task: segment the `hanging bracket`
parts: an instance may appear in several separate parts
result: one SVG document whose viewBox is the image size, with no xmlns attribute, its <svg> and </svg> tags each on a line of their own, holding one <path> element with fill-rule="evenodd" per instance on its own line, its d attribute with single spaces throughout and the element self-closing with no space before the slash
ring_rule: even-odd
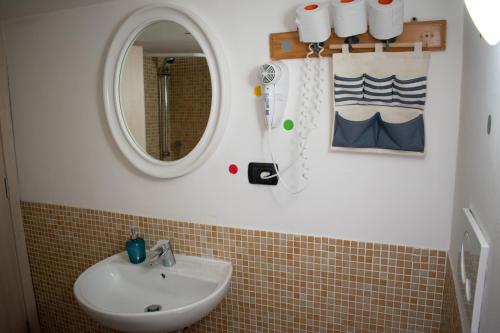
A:
<svg viewBox="0 0 500 333">
<path fill-rule="evenodd" d="M 416 42 L 421 42 L 423 47 L 423 51 L 442 51 L 446 50 L 447 20 L 437 20 L 433 21 L 414 21 L 404 23 L 404 32 L 398 37 L 396 42 L 389 41 L 386 45 L 385 52 L 402 52 L 413 51 Z M 298 32 L 294 31 L 292 32 L 272 33 L 269 38 L 270 46 L 270 56 L 272 60 L 292 59 L 305 58 L 309 50 L 307 44 L 300 42 Z M 360 44 L 347 42 L 352 52 L 373 52 L 375 44 L 380 42 L 367 33 L 358 36 Z M 324 42 L 325 49 L 322 55 L 326 57 L 342 51 L 342 45 L 346 43 L 345 39 L 336 36 L 333 30 L 330 38 Z"/>
</svg>

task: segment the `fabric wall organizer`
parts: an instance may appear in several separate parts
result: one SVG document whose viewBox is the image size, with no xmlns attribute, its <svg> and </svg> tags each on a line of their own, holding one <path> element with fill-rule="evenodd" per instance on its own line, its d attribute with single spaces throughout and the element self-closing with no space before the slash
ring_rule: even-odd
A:
<svg viewBox="0 0 500 333">
<path fill-rule="evenodd" d="M 382 52 L 382 45 L 377 45 L 375 53 L 366 53 L 350 54 L 346 46 L 341 53 L 332 55 L 333 67 L 334 94 L 333 109 L 334 114 L 331 146 L 331 150 L 342 150 L 359 152 L 384 153 L 410 155 L 423 155 L 425 151 L 425 136 L 424 115 L 427 92 L 427 76 L 429 64 L 429 54 L 422 52 L 421 44 L 417 44 L 414 52 L 386 53 Z"/>
</svg>

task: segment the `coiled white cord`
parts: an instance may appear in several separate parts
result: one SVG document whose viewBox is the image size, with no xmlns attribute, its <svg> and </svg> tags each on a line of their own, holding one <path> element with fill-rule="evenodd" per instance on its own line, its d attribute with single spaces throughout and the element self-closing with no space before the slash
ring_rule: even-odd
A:
<svg viewBox="0 0 500 333">
<path fill-rule="evenodd" d="M 317 65 L 315 67 L 311 57 L 314 53 L 313 44 L 309 44 L 309 51 L 305 60 L 305 67 L 301 89 L 301 94 L 299 102 L 299 152 L 297 157 L 285 168 L 279 171 L 277 166 L 272 143 L 272 125 L 267 123 L 269 148 L 272 162 L 275 169 L 276 174 L 262 176 L 261 179 L 269 179 L 277 177 L 285 189 L 292 194 L 299 194 L 307 188 L 308 174 L 309 169 L 308 165 L 307 144 L 308 138 L 312 129 L 317 128 L 316 117 L 320 114 L 321 102 L 321 98 L 324 92 L 323 88 L 325 68 L 322 53 L 324 50 L 324 46 L 319 46 L 318 59 Z M 282 176 L 283 173 L 294 165 L 300 159 L 301 161 L 301 169 L 302 173 L 301 177 L 306 181 L 305 185 L 295 190 Z"/>
<path fill-rule="evenodd" d="M 272 127 L 268 125 L 267 138 L 268 136 L 269 149 L 272 163 L 274 167 L 276 173 L 272 175 L 268 176 L 265 176 L 269 178 L 262 177 L 260 178 L 267 179 L 274 177 L 278 177 L 279 181 L 280 181 L 282 186 L 289 192 L 292 194 L 298 194 L 305 190 L 308 184 L 307 183 L 302 187 L 298 189 L 294 189 L 282 176 L 281 173 L 285 171 L 287 170 L 285 169 L 281 172 L 278 170 L 278 166 L 276 163 L 276 161 L 272 144 Z M 287 169 L 293 165 L 292 163 Z"/>
</svg>

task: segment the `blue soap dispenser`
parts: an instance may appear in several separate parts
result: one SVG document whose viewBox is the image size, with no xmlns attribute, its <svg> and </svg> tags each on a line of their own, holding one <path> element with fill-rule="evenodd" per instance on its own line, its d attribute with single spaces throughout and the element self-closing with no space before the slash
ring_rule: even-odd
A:
<svg viewBox="0 0 500 333">
<path fill-rule="evenodd" d="M 125 245 L 128 255 L 130 262 L 134 264 L 138 264 L 144 261 L 146 257 L 145 242 L 143 238 L 139 237 L 138 232 L 138 227 L 130 227 L 130 237 L 127 241 Z"/>
</svg>

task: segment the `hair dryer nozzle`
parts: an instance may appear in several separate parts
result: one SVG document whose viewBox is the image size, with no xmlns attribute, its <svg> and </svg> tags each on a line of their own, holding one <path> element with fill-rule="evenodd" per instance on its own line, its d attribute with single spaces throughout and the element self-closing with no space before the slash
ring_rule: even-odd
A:
<svg viewBox="0 0 500 333">
<path fill-rule="evenodd" d="M 265 85 L 270 84 L 274 84 L 278 81 L 279 81 L 281 73 L 281 69 L 278 65 L 271 63 L 267 63 L 259 67 L 258 74 L 258 78 L 261 83 Z"/>
</svg>

